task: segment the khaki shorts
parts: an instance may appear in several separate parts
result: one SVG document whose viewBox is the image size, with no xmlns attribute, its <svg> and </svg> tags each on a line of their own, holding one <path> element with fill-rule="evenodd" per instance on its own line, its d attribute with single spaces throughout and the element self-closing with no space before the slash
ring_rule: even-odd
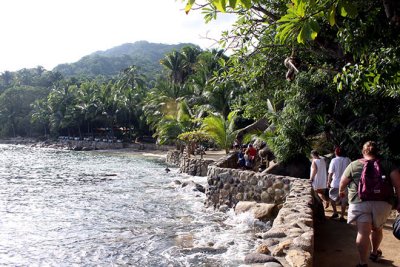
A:
<svg viewBox="0 0 400 267">
<path fill-rule="evenodd" d="M 392 207 L 392 205 L 385 201 L 363 201 L 365 202 L 356 203 L 354 204 L 350 203 L 348 211 L 348 223 L 357 222 L 372 223 L 374 228 L 381 228 L 384 224 L 390 214 Z"/>
<path fill-rule="evenodd" d="M 333 201 L 337 203 L 335 204 L 347 204 L 348 200 L 347 197 L 347 193 L 346 196 L 344 198 L 340 198 L 339 193 L 339 188 L 330 188 L 329 191 L 329 198 Z"/>
</svg>

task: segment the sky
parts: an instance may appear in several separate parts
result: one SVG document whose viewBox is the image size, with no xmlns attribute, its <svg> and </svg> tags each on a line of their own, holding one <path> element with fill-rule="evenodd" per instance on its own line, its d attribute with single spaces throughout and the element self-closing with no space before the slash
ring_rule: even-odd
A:
<svg viewBox="0 0 400 267">
<path fill-rule="evenodd" d="M 206 24 L 200 11 L 191 11 L 187 16 L 183 10 L 185 5 L 181 0 L 22 0 L 0 0 L 0 7 L 0 73 L 7 71 L 14 71 L 24 68 L 32 68 L 40 66 L 50 70 L 59 64 L 76 62 L 81 58 L 96 51 L 108 49 L 123 44 L 143 40 L 156 43 L 174 44 L 190 42 L 198 45 L 204 49 L 215 47 L 215 42 L 206 38 L 218 39 L 222 30 L 227 30 L 234 20 L 233 16 L 219 16 L 218 20 Z"/>
</svg>

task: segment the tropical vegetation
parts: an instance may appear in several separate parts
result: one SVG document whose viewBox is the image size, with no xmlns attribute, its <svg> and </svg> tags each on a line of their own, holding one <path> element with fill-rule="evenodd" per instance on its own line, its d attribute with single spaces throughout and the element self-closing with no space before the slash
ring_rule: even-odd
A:
<svg viewBox="0 0 400 267">
<path fill-rule="evenodd" d="M 273 0 L 202 0 L 183 0 L 186 13 L 202 11 L 206 22 L 218 18 L 221 13 L 234 13 L 237 19 L 231 30 L 224 32 L 220 44 L 221 50 L 203 50 L 194 45 L 185 45 L 168 50 L 158 59 L 132 61 L 133 56 L 116 56 L 113 63 L 107 51 L 83 58 L 78 64 L 62 65 L 52 71 L 41 68 L 21 70 L 17 72 L 3 72 L 0 77 L 0 135 L 5 136 L 66 136 L 93 137 L 101 135 L 131 141 L 144 136 L 153 136 L 158 143 L 192 146 L 213 145 L 229 152 L 233 142 L 242 142 L 241 129 L 267 122 L 268 129 L 258 129 L 257 136 L 265 141 L 280 161 L 287 161 L 306 156 L 313 147 L 324 153 L 331 152 L 334 145 L 341 145 L 352 158 L 358 157 L 361 143 L 371 139 L 379 142 L 384 156 L 400 160 L 400 144 L 397 140 L 400 135 L 400 47 L 400 6 L 396 1 L 298 0 L 285 1 Z M 140 66 L 141 62 L 155 62 L 158 67 Z M 122 57 L 131 60 L 128 66 L 121 66 Z M 112 66 L 113 70 L 104 70 L 103 66 Z M 79 65 L 85 62 L 85 72 Z"/>
</svg>

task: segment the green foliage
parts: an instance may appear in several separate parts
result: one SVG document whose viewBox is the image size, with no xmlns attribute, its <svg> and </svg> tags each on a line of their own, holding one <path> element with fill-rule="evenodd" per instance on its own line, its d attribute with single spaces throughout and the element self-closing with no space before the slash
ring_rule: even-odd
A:
<svg viewBox="0 0 400 267">
<path fill-rule="evenodd" d="M 229 113 L 229 114 L 226 120 L 223 116 L 214 115 L 210 115 L 203 119 L 201 128 L 210 138 L 214 140 L 217 145 L 221 148 L 225 150 L 227 154 L 228 154 L 231 147 L 236 137 L 237 132 L 235 129 L 235 121 L 238 113 L 234 111 Z"/>
<path fill-rule="evenodd" d="M 130 43 L 125 44 L 103 51 L 99 51 L 84 57 L 77 62 L 70 64 L 62 64 L 55 67 L 53 71 L 57 71 L 68 77 L 89 77 L 104 76 L 108 78 L 119 74 L 119 72 L 133 65 L 140 67 L 147 75 L 149 79 L 154 80 L 158 77 L 162 69 L 159 62 L 166 54 L 174 50 L 179 50 L 183 47 L 188 46 L 195 46 L 190 44 L 185 44 L 171 45 L 151 43 L 144 41 L 139 41 L 132 44 Z"/>
<path fill-rule="evenodd" d="M 2 136 L 11 136 L 16 137 L 17 135 L 26 136 L 31 136 L 35 128 L 35 124 L 30 122 L 31 105 L 42 98 L 45 97 L 46 91 L 42 88 L 27 86 L 17 86 L 8 88 L 0 97 L 0 121 L 1 123 L 0 132 Z"/>
<path fill-rule="evenodd" d="M 205 132 L 198 130 L 195 131 L 185 132 L 179 135 L 178 134 L 178 139 L 183 141 L 188 144 L 191 143 L 201 143 L 209 141 L 210 138 L 209 137 Z"/>
</svg>

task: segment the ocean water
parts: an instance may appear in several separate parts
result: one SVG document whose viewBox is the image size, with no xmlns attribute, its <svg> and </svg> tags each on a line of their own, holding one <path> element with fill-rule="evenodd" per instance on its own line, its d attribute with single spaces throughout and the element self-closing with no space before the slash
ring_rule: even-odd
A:
<svg viewBox="0 0 400 267">
<path fill-rule="evenodd" d="M 179 174 L 177 169 L 172 168 L 171 173 L 165 173 L 166 164 L 162 160 L 150 157 L 144 157 L 131 152 L 80 152 L 48 149 L 11 145 L 0 145 L 0 266 L 241 266 L 246 254 L 253 251 L 259 242 L 255 237 L 255 232 L 269 226 L 254 220 L 250 214 L 235 215 L 233 211 L 223 213 L 204 208 L 205 195 L 195 190 L 193 186 L 182 187 L 174 181 L 193 181 L 202 185 L 206 185 L 206 177 L 195 177 Z"/>
</svg>

